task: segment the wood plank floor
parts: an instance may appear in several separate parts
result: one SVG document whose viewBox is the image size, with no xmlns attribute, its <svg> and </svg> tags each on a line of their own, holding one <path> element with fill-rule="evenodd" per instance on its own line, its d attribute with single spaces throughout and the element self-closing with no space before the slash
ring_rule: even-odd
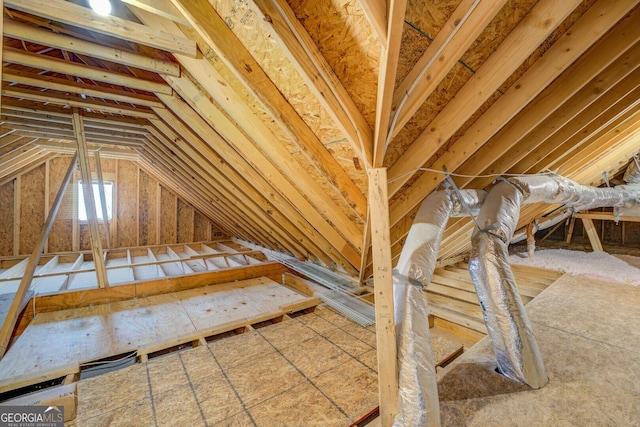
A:
<svg viewBox="0 0 640 427">
<path fill-rule="evenodd" d="M 27 385 L 47 377 L 47 372 L 56 372 L 67 367 L 130 352 L 151 351 L 237 328 L 318 304 L 319 299 L 301 294 L 294 290 L 263 277 L 248 280 L 108 304 L 38 314 L 23 333 L 13 344 L 0 363 L 0 391 L 11 390 L 17 384 Z"/>
</svg>

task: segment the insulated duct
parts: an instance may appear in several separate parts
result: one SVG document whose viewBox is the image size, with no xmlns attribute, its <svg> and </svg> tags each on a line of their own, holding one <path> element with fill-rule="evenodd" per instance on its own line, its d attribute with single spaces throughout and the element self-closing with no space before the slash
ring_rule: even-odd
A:
<svg viewBox="0 0 640 427">
<path fill-rule="evenodd" d="M 567 204 L 577 211 L 606 206 L 621 207 L 640 202 L 640 192 L 613 188 L 599 188 L 584 186 L 563 177 L 555 175 L 538 175 L 508 179 L 498 183 L 491 189 L 476 220 L 480 229 L 473 238 L 469 270 L 480 301 L 489 335 L 492 341 L 499 369 L 505 376 L 524 383 L 536 389 L 541 387 L 548 381 L 535 339 L 518 292 L 508 260 L 508 247 L 519 217 L 521 205 L 534 203 Z M 562 221 L 564 215 L 560 213 L 557 218 Z"/>
<path fill-rule="evenodd" d="M 394 426 L 440 426 L 440 417 L 435 365 L 430 344 L 427 298 L 423 288 L 430 283 L 436 264 L 438 251 L 449 217 L 460 214 L 465 206 L 473 208 L 480 206 L 486 195 L 485 191 L 465 190 L 458 193 L 463 200 L 462 204 L 456 195 L 445 192 L 434 192 L 423 202 L 410 229 L 400 257 L 393 274 L 395 323 L 397 336 L 399 381 L 399 412 L 394 422 Z"/>
<path fill-rule="evenodd" d="M 640 161 L 637 156 L 634 156 L 631 162 L 627 168 L 623 177 L 624 181 L 629 184 L 640 184 Z"/>
</svg>

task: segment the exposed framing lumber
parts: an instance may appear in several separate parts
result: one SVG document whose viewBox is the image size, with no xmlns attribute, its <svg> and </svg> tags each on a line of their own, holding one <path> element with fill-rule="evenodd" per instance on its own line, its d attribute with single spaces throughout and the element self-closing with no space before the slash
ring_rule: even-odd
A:
<svg viewBox="0 0 640 427">
<path fill-rule="evenodd" d="M 349 140 L 351 147 L 365 165 L 371 165 L 372 153 L 372 131 L 365 119 L 321 52 L 306 30 L 302 25 L 289 5 L 285 0 L 253 0 L 254 10 L 261 15 L 269 17 L 266 27 L 271 35 L 276 40 L 284 47 L 283 51 L 319 101 L 324 107 Z"/>
<path fill-rule="evenodd" d="M 372 150 L 373 157 L 368 164 L 372 164 L 374 168 L 379 168 L 383 163 L 389 129 L 390 117 L 399 56 L 407 0 L 388 0 L 386 42 L 382 44 L 381 63 L 379 67 L 376 106 L 376 116 Z"/>
<path fill-rule="evenodd" d="M 627 50 L 629 37 L 635 39 L 640 34 L 639 27 L 633 23 L 637 12 L 617 26 L 574 64 L 575 60 L 592 46 L 594 41 L 603 35 L 624 16 L 632 5 L 617 3 L 614 10 L 609 2 L 604 1 L 597 4 L 571 27 L 571 37 L 563 36 L 515 83 L 505 93 L 485 114 L 430 167 L 438 169 L 445 165 L 449 170 L 472 175 L 495 172 L 494 168 L 486 168 L 486 158 L 499 158 L 502 153 L 508 153 L 509 144 L 520 141 L 527 133 L 554 111 L 561 111 L 561 106 Z M 425 172 L 396 200 L 392 203 L 390 212 L 392 231 L 403 237 L 411 225 L 399 222 L 414 211 L 424 197 L 439 185 L 443 178 L 441 173 Z M 518 124 L 522 133 L 503 137 L 503 132 L 498 133 L 502 146 L 492 153 L 493 142 L 485 140 L 504 126 L 513 115 L 522 110 L 520 118 L 512 121 L 513 125 Z M 539 101 L 524 109 L 527 104 L 544 86 L 557 78 L 558 69 L 566 69 L 565 73 L 544 91 Z M 478 181 L 470 184 L 471 179 L 456 179 L 457 185 L 481 188 L 490 180 Z M 591 90 L 595 93 L 602 92 L 596 83 Z M 461 165 L 472 156 L 474 167 L 469 167 L 471 162 Z M 537 172 L 548 166 L 548 162 L 545 166 L 539 165 Z M 558 123 L 553 125 L 556 130 L 563 125 Z M 487 146 L 477 150 L 484 142 Z M 562 114 L 555 113 L 561 121 Z M 554 108 L 551 100 L 556 99 Z M 537 104 L 544 101 L 545 106 Z"/>
<path fill-rule="evenodd" d="M 376 326 L 380 416 L 383 427 L 391 426 L 398 412 L 398 395 L 399 391 L 398 380 L 397 353 L 394 311 L 391 255 L 389 241 L 389 221 L 386 168 L 373 168 L 368 171 L 369 177 L 369 195 L 374 273 L 374 283 Z"/>
<path fill-rule="evenodd" d="M 242 188 L 244 183 L 239 175 L 236 180 L 231 176 L 234 172 L 225 174 L 211 166 L 217 162 L 212 154 L 204 155 L 209 152 L 203 149 L 193 150 L 189 145 L 177 146 L 174 141 L 180 141 L 178 134 L 193 144 L 197 137 L 177 121 L 170 121 L 169 125 L 156 120 L 154 124 L 157 130 L 151 129 L 160 143 L 154 143 L 148 146 L 148 159 L 154 162 L 153 170 L 159 167 L 165 169 L 159 175 L 165 183 L 171 183 L 176 186 L 175 191 L 212 218 L 226 230 L 237 230 L 238 234 L 247 233 L 254 240 L 263 238 L 275 245 L 275 241 L 261 231 L 270 229 L 262 218 L 256 202 L 260 200 L 259 196 L 245 197 L 245 191 L 230 191 L 234 184 Z M 212 202 L 207 205 L 189 195 L 194 191 Z M 169 149 L 175 153 L 184 153 L 184 155 L 170 156 Z M 280 236 L 279 228 L 275 228 L 273 234 Z M 213 184 L 208 188 L 201 184 L 207 182 Z M 286 234 L 281 236 L 286 242 L 290 241 Z M 239 216 L 237 208 L 244 213 Z M 300 247 L 292 252 L 304 250 Z M 168 126 L 174 126 L 174 130 Z"/>
<path fill-rule="evenodd" d="M 5 71 L 4 81 L 14 82 L 36 87 L 63 92 L 68 92 L 101 98 L 121 102 L 150 107 L 162 107 L 162 104 L 154 96 L 143 95 L 125 90 L 120 90 L 107 87 L 100 87 L 99 89 L 94 85 L 72 81 L 45 75 L 41 75 L 7 68 Z"/>
<path fill-rule="evenodd" d="M 103 288 L 108 286 L 108 282 L 105 267 L 104 254 L 101 241 L 97 219 L 95 199 L 93 192 L 92 180 L 82 118 L 78 110 L 74 110 L 72 117 L 78 150 L 78 161 L 80 168 L 83 185 L 83 193 L 88 220 L 91 245 L 97 280 L 99 287 Z"/>
<path fill-rule="evenodd" d="M 43 92 L 15 87 L 6 87 L 1 90 L 3 96 L 52 104 L 98 111 L 140 118 L 155 118 L 154 114 L 148 108 L 137 108 L 128 106 L 125 104 L 117 104 L 104 101 L 85 99 L 80 96 L 69 94 L 69 95 L 50 92 L 46 92 L 46 96 Z"/>
<path fill-rule="evenodd" d="M 397 161 L 389 169 L 389 177 L 392 182 L 389 187 L 389 195 L 393 196 L 411 177 L 417 168 L 421 167 L 492 94 L 549 35 L 581 2 L 577 0 L 570 0 L 559 2 L 552 0 L 540 0 L 529 13 L 467 82 L 463 87 L 441 112 L 415 140 Z M 483 91 L 477 91 L 478 85 L 482 85 Z M 557 76 L 555 68 L 552 75 Z"/>
<path fill-rule="evenodd" d="M 613 221 L 634 222 L 640 222 L 640 217 L 636 217 L 624 216 L 616 217 L 613 212 L 582 212 L 575 215 L 576 218 L 588 218 L 594 220 L 609 220 Z"/>
<path fill-rule="evenodd" d="M 95 43 L 93 43 L 50 31 L 45 30 L 9 19 L 4 19 L 3 33 L 7 36 L 56 48 L 101 59 L 158 73 L 176 76 L 180 76 L 180 69 L 178 64 L 156 58 L 152 58 L 135 53 L 109 47 Z"/>
<path fill-rule="evenodd" d="M 583 217 L 581 218 L 585 230 L 589 239 L 591 245 L 594 252 L 599 252 L 603 251 L 603 248 L 594 226 L 592 219 L 588 217 Z"/>
<path fill-rule="evenodd" d="M 43 226 L 36 245 L 30 257 L 15 295 L 7 313 L 0 330 L 0 358 L 2 358 L 6 352 L 19 315 L 20 309 L 29 288 L 49 234 L 65 193 L 74 171 L 79 156 L 74 156 L 65 175 L 47 218 Z"/>
<path fill-rule="evenodd" d="M 99 195 L 101 203 L 102 216 L 105 234 L 106 245 L 108 249 L 111 248 L 111 240 L 106 198 L 102 170 L 101 162 L 101 158 L 99 150 L 94 152 L 94 159 L 96 174 L 98 182 L 99 190 Z"/>
<path fill-rule="evenodd" d="M 366 200 L 364 196 L 335 158 L 331 155 L 249 52 L 229 28 L 210 3 L 206 0 L 172 0 L 174 4 L 185 16 L 206 42 L 220 57 L 250 91 L 254 93 L 270 115 L 299 147 L 301 151 L 335 189 L 338 196 L 344 199 L 348 205 L 357 206 L 358 211 L 362 213 L 366 211 Z M 207 20 L 197 19 L 202 16 L 208 16 Z"/>
<path fill-rule="evenodd" d="M 241 122 L 244 118 L 256 126 L 240 129 L 220 110 L 187 78 L 177 79 L 167 77 L 167 80 L 177 92 L 193 106 L 220 134 L 232 146 L 265 177 L 288 199 L 300 206 L 305 195 L 313 194 L 313 198 L 307 196 L 309 203 L 313 204 L 315 210 L 319 212 L 332 223 L 352 246 L 359 249 L 361 233 L 356 223 L 344 213 L 339 208 L 333 200 L 300 163 L 293 159 L 287 150 L 252 112 L 246 108 L 236 94 L 219 101 L 228 102 L 233 99 L 238 99 L 233 104 L 239 105 L 244 114 L 234 116 L 236 120 Z M 203 84 L 209 86 L 219 84 L 222 78 L 213 78 Z M 226 91 L 216 91 L 212 93 L 223 95 Z M 245 132 L 254 138 L 251 140 L 245 136 Z M 360 212 L 354 209 L 354 214 L 360 216 Z"/>
<path fill-rule="evenodd" d="M 3 58 L 4 61 L 59 73 L 103 82 L 129 88 L 158 93 L 171 94 L 171 88 L 165 84 L 142 79 L 124 74 L 112 72 L 104 69 L 63 60 L 45 55 L 37 54 L 11 48 L 5 48 Z"/>
<path fill-rule="evenodd" d="M 410 72 L 396 90 L 393 97 L 393 110 L 395 116 L 390 131 L 391 137 L 395 137 L 435 89 L 489 23 L 505 4 L 507 0 L 494 0 L 486 1 L 464 0 L 458 6 L 454 12 Z"/>
<path fill-rule="evenodd" d="M 379 37 L 383 45 L 386 44 L 387 36 L 387 2 L 383 0 L 358 0 L 366 16 Z"/>
<path fill-rule="evenodd" d="M 99 15 L 90 9 L 60 0 L 5 0 L 4 5 L 11 8 L 56 21 L 82 28 L 88 28 L 92 31 L 130 41 L 142 45 L 174 53 L 179 53 L 194 57 L 196 56 L 196 43 L 184 37 L 179 37 L 130 21 L 113 16 L 104 17 Z"/>
<path fill-rule="evenodd" d="M 189 22 L 187 21 L 173 5 L 170 0 L 120 0 L 124 3 L 146 11 L 186 26 L 190 26 Z"/>
<path fill-rule="evenodd" d="M 184 108 L 184 104 L 176 98 L 159 95 L 165 104 L 197 133 L 208 136 L 207 144 L 214 144 L 217 152 L 229 164 L 233 164 L 236 170 L 244 175 L 246 180 L 250 180 L 251 184 L 259 194 L 267 195 L 276 199 L 272 206 L 284 210 L 283 214 L 290 218 L 301 218 L 301 220 L 296 219 L 297 226 L 303 231 L 306 239 L 314 243 L 311 247 L 319 246 L 333 259 L 337 260 L 346 271 L 355 272 L 354 266 L 358 265 L 360 254 L 332 227 L 322 217 L 315 208 L 302 197 L 297 204 L 297 210 L 292 207 L 288 201 L 283 201 L 280 193 L 282 189 L 274 187 L 247 164 L 243 158 L 215 133 L 211 131 L 211 126 L 206 122 L 191 109 Z M 166 111 L 156 110 L 157 115 L 165 119 Z M 283 192 L 285 194 L 295 194 L 294 190 Z M 206 148 L 205 152 L 210 150 L 212 148 Z M 284 181 L 282 185 L 287 185 Z M 320 243 L 324 241 L 328 244 Z"/>
<path fill-rule="evenodd" d="M 260 194 L 256 194 L 254 189 L 249 183 L 244 181 L 244 177 L 232 168 L 227 168 L 225 163 L 217 159 L 198 137 L 178 121 L 172 119 L 170 115 L 162 115 L 168 126 L 158 121 L 151 121 L 165 136 L 164 145 L 176 152 L 183 152 L 186 156 L 178 156 L 176 160 L 182 162 L 182 168 L 192 172 L 191 178 L 181 173 L 177 174 L 184 177 L 183 181 L 191 188 L 195 188 L 212 199 L 217 201 L 217 210 L 224 210 L 224 215 L 233 219 L 238 226 L 226 228 L 235 229 L 242 224 L 241 228 L 248 233 L 254 240 L 259 236 L 261 241 L 267 241 L 275 247 L 280 247 L 274 238 L 283 239 L 283 243 L 291 251 L 299 254 L 304 253 L 304 249 L 296 242 L 299 238 L 289 225 L 287 217 L 280 215 L 278 210 L 274 209 L 267 219 L 264 215 L 266 209 L 260 205 L 267 206 L 267 210 L 271 209 L 269 202 Z M 164 163 L 163 157 L 171 160 L 166 148 L 158 146 L 155 150 L 159 153 L 156 163 Z M 215 193 L 201 186 L 200 179 L 192 179 L 201 176 L 203 181 L 214 183 Z M 176 146 L 170 141 L 180 141 L 179 134 L 194 147 L 187 145 L 180 147 Z M 261 232 L 263 228 L 267 230 L 273 230 L 273 237 Z M 237 215 L 236 209 L 241 205 L 244 215 Z M 218 170 L 209 166 L 215 164 L 225 165 Z M 230 191 L 234 186 L 242 191 Z M 271 218 L 276 219 L 274 225 L 270 224 Z M 166 179 L 171 179 L 173 173 Z M 229 205 L 226 200 L 232 201 Z M 255 227 L 252 223 L 259 226 Z"/>
</svg>

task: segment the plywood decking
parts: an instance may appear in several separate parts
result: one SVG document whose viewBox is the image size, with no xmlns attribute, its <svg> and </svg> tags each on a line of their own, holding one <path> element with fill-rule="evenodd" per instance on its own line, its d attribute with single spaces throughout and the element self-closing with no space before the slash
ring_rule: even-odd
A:
<svg viewBox="0 0 640 427">
<path fill-rule="evenodd" d="M 210 342 L 204 345 L 151 359 L 146 363 L 80 381 L 78 385 L 78 418 L 67 427 L 102 424 L 151 426 L 178 425 L 201 426 L 278 426 L 282 425 L 327 426 L 347 426 L 378 405 L 376 346 L 375 328 L 360 326 L 321 304 L 315 311 L 285 321 Z M 436 337 L 432 342 L 435 357 L 439 361 L 449 356 L 459 345 Z"/>
<path fill-rule="evenodd" d="M 253 279 L 113 303 L 38 314 L 20 337 L 14 343 L 0 363 L 0 391 L 13 389 L 17 383 L 24 385 L 32 383 L 53 371 L 107 357 L 136 351 L 141 355 L 204 337 L 221 333 L 319 304 L 318 298 L 306 296 L 266 278 Z"/>
<path fill-rule="evenodd" d="M 640 287 L 565 275 L 526 306 L 550 381 L 546 386 L 538 390 L 533 390 L 505 378 L 495 372 L 496 365 L 489 339 L 485 339 L 450 365 L 439 382 L 442 426 L 476 425 L 553 426 L 565 423 L 573 425 L 637 425 L 640 415 L 640 402 L 637 398 L 640 388 L 640 330 L 637 326 L 640 321 Z"/>
</svg>

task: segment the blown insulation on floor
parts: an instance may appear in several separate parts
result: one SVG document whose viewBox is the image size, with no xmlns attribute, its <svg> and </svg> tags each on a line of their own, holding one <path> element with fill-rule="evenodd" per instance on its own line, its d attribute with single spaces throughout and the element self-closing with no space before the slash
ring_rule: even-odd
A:
<svg viewBox="0 0 640 427">
<path fill-rule="evenodd" d="M 558 249 L 547 249 L 543 250 L 536 250 L 533 257 L 528 257 L 527 252 L 510 255 L 510 263 L 514 264 L 540 267 L 574 275 L 576 276 L 623 283 L 640 286 L 640 269 L 623 260 L 605 252 L 587 252 Z"/>
</svg>

